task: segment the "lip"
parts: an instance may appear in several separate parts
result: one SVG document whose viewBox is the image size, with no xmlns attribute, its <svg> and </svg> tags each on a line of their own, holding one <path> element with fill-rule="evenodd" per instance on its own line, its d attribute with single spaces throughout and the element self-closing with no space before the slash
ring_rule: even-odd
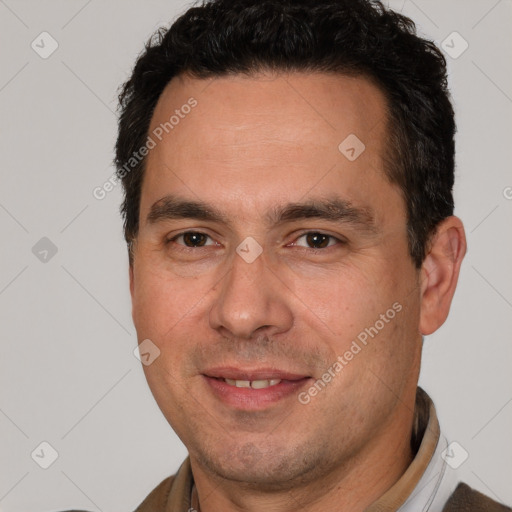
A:
<svg viewBox="0 0 512 512">
<path fill-rule="evenodd" d="M 243 369 L 232 367 L 219 367 L 204 371 L 203 374 L 208 377 L 219 378 L 221 379 L 226 378 L 236 380 L 247 380 L 251 381 L 256 380 L 263 380 L 278 379 L 290 381 L 297 381 L 309 376 L 305 374 L 300 374 L 271 368 L 249 369 Z"/>
<path fill-rule="evenodd" d="M 301 389 L 309 385 L 312 378 L 308 376 L 280 370 L 270 369 L 240 370 L 242 369 L 230 368 L 217 368 L 206 371 L 203 376 L 208 388 L 215 398 L 232 409 L 247 411 L 262 411 L 291 399 L 297 401 L 297 396 Z M 260 380 L 281 379 L 280 383 L 263 389 L 241 388 L 227 384 L 223 378 L 238 380 Z"/>
</svg>

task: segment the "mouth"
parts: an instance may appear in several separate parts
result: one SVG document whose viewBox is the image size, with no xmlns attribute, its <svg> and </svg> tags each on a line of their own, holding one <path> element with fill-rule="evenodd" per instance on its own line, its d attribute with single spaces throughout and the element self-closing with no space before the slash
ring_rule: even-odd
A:
<svg viewBox="0 0 512 512">
<path fill-rule="evenodd" d="M 224 382 L 225 382 L 229 385 L 241 388 L 264 389 L 279 384 L 283 379 L 264 379 L 249 381 L 251 380 L 236 380 L 232 379 L 224 378 Z"/>
<path fill-rule="evenodd" d="M 242 370 L 234 368 L 219 368 L 206 371 L 203 375 L 209 390 L 215 398 L 231 408 L 248 411 L 255 411 L 262 410 L 285 400 L 296 398 L 301 389 L 309 384 L 312 379 L 311 376 L 272 369 Z"/>
</svg>

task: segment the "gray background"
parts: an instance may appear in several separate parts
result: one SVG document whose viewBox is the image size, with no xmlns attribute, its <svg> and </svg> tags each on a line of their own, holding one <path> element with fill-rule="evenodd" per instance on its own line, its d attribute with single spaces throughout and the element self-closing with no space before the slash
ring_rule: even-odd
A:
<svg viewBox="0 0 512 512">
<path fill-rule="evenodd" d="M 181 1 L 0 0 L 0 82 L 1 158 L 0 219 L 1 241 L 0 289 L 1 339 L 0 374 L 0 510 L 4 512 L 50 511 L 76 507 L 96 511 L 131 511 L 161 479 L 174 472 L 187 454 L 153 401 L 134 351 L 137 341 L 131 320 L 127 261 L 118 208 L 121 198 L 119 186 L 100 202 L 91 193 L 112 175 L 112 150 L 116 133 L 116 88 L 127 76 L 144 42 L 159 25 L 167 25 L 187 4 Z M 469 248 L 448 323 L 426 340 L 421 383 L 436 403 L 443 430 L 450 439 L 458 441 L 470 454 L 458 471 L 469 484 L 496 498 L 512 503 L 512 377 L 511 373 L 512 243 L 512 176 L 510 172 L 512 145 L 511 1 L 507 0 L 450 1 L 402 0 L 390 3 L 416 20 L 421 31 L 439 44 L 457 30 L 470 46 L 458 59 L 447 56 L 458 122 L 456 212 L 466 224 Z M 51 444 L 60 456 L 47 470 L 41 468 L 30 456 L 43 440 Z M 33 39 L 48 50 L 50 41 L 37 38 L 47 30 L 60 46 L 45 60 L 30 47 Z M 46 241 L 32 249 L 42 237 L 48 237 L 58 250 L 40 262 Z M 458 51 L 461 40 L 447 40 Z"/>
</svg>

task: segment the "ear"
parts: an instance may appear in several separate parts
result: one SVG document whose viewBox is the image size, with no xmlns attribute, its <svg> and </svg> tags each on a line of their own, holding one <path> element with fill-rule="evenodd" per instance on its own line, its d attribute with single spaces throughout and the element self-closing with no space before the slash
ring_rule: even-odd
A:
<svg viewBox="0 0 512 512">
<path fill-rule="evenodd" d="M 419 328 L 422 335 L 427 335 L 436 331 L 445 321 L 448 315 L 450 307 L 457 283 L 461 264 L 466 252 L 466 239 L 463 225 L 461 220 L 454 215 L 445 219 L 439 224 L 435 234 L 432 239 L 429 247 L 429 251 L 421 267 L 421 304 Z"/>
</svg>

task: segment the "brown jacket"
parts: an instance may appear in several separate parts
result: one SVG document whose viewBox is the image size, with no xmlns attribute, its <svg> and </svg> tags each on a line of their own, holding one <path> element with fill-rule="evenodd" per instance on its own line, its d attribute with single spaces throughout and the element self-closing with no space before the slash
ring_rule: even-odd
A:
<svg viewBox="0 0 512 512">
<path fill-rule="evenodd" d="M 464 483 L 460 483 L 445 506 L 442 512 L 504 512 L 511 511 L 512 509 L 504 505 L 498 503 L 478 492 L 472 489 Z"/>
<path fill-rule="evenodd" d="M 442 512 L 511 512 L 512 509 L 495 501 L 472 489 L 464 483 L 460 483 L 445 506 Z M 188 512 L 190 507 L 189 496 L 180 496 L 184 502 L 180 503 L 173 499 L 169 499 L 175 478 L 171 476 L 162 481 L 159 486 L 154 489 L 138 507 L 134 512 Z M 173 498 L 178 496 L 174 493 Z"/>
<path fill-rule="evenodd" d="M 442 512 L 510 512 L 512 509 L 496 502 L 471 488 L 462 482 L 457 488 L 445 506 Z M 183 503 L 181 508 L 169 507 L 169 500 L 168 500 L 174 477 L 168 477 L 156 488 L 152 491 L 138 507 L 135 512 L 174 512 L 175 510 L 181 512 L 188 512 L 190 508 L 188 503 Z M 84 512 L 86 511 L 71 510 L 65 512 Z"/>
</svg>

